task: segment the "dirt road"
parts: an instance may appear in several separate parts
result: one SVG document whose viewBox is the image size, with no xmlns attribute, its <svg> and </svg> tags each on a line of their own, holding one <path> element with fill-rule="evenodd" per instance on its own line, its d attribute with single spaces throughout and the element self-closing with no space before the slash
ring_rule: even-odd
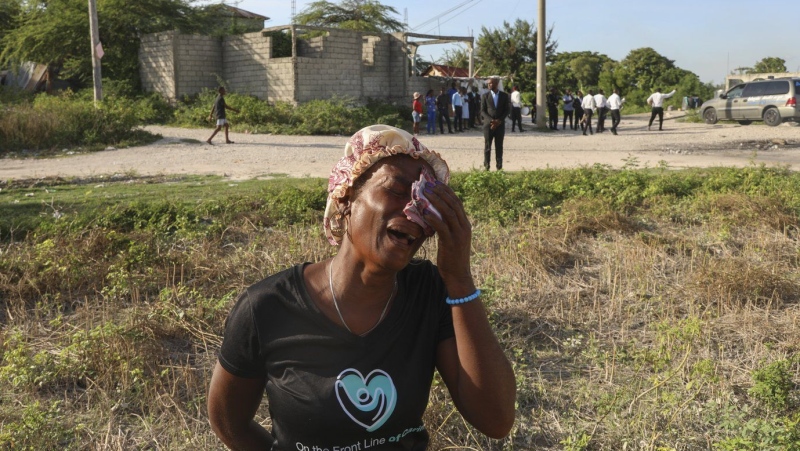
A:
<svg viewBox="0 0 800 451">
<path fill-rule="evenodd" d="M 800 127 L 792 123 L 770 128 L 762 124 L 743 126 L 737 124 L 711 125 L 678 122 L 673 119 L 681 113 L 668 112 L 663 131 L 647 131 L 648 114 L 624 116 L 617 137 L 608 132 L 584 137 L 578 131 L 566 130 L 535 132 L 528 121 L 525 133 L 512 133 L 507 123 L 504 151 L 504 169 L 512 171 L 550 167 L 557 168 L 601 164 L 617 167 L 634 163 L 641 167 L 656 167 L 662 162 L 672 168 L 726 166 L 740 167 L 752 164 L 783 165 L 800 171 Z M 116 174 L 157 175 L 180 174 L 214 174 L 236 179 L 261 178 L 287 175 L 293 177 L 327 177 L 334 163 L 341 157 L 347 136 L 301 136 L 230 134 L 235 144 L 223 144 L 225 138 L 218 136 L 214 146 L 203 143 L 210 133 L 210 129 L 186 129 L 154 126 L 147 129 L 164 137 L 158 142 L 145 146 L 44 159 L 0 159 L 0 179 L 27 179 L 57 176 L 82 178 Z M 429 147 L 440 152 L 454 171 L 466 171 L 483 166 L 483 137 L 479 128 L 468 132 L 451 135 L 420 135 L 419 140 Z"/>
</svg>

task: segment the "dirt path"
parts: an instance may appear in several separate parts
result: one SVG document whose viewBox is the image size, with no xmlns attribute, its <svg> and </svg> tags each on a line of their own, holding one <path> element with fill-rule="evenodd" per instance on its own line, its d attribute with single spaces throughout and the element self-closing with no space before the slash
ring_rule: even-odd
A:
<svg viewBox="0 0 800 451">
<path fill-rule="evenodd" d="M 528 169 L 574 167 L 599 163 L 619 168 L 628 162 L 655 168 L 662 161 L 672 168 L 730 166 L 742 167 L 750 164 L 783 165 L 800 171 L 800 127 L 792 123 L 770 128 L 762 124 L 746 126 L 681 123 L 674 120 L 679 113 L 668 113 L 663 132 L 647 131 L 648 115 L 624 116 L 617 136 L 607 133 L 583 136 L 578 131 L 534 132 L 527 118 L 525 133 L 512 133 L 507 124 L 504 150 L 504 169 L 511 171 Z M 235 144 L 222 144 L 225 138 L 218 136 L 213 146 L 203 143 L 210 133 L 209 129 L 188 129 L 155 126 L 146 128 L 165 137 L 158 142 L 145 146 L 44 159 L 0 159 L 0 179 L 25 179 L 57 176 L 68 177 L 90 177 L 115 174 L 158 175 L 179 174 L 214 174 L 236 179 L 261 178 L 282 175 L 297 177 L 327 177 L 331 168 L 341 156 L 347 137 L 230 134 Z M 466 171 L 483 166 L 483 140 L 481 130 L 452 135 L 420 135 L 419 139 L 427 146 L 440 152 L 454 171 Z"/>
</svg>

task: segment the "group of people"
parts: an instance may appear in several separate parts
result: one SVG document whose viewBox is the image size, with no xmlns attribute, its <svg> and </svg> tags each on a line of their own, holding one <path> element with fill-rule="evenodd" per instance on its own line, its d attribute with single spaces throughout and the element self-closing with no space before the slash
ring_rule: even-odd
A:
<svg viewBox="0 0 800 451">
<path fill-rule="evenodd" d="M 561 102 L 563 113 L 562 131 L 566 129 L 568 120 L 570 130 L 576 130 L 580 127 L 583 135 L 595 133 L 592 124 L 592 117 L 597 115 L 596 132 L 601 133 L 606 131 L 605 124 L 607 117 L 611 116 L 611 134 L 618 135 L 617 131 L 621 118 L 620 111 L 625 100 L 619 96 L 619 90 L 615 89 L 611 96 L 606 97 L 604 90 L 600 89 L 596 93 L 591 88 L 585 96 L 579 89 L 574 95 L 568 88 L 561 97 L 555 87 L 551 89 L 546 98 L 546 103 L 548 110 L 548 127 L 553 130 L 558 130 L 558 107 Z"/>
<path fill-rule="evenodd" d="M 444 134 L 444 127 L 446 123 L 448 133 L 463 132 L 471 128 L 476 128 L 482 125 L 482 120 L 478 112 L 480 108 L 480 97 L 476 92 L 465 87 L 457 87 L 454 81 L 449 89 L 442 87 L 439 96 L 435 95 L 434 90 L 430 88 L 422 101 L 420 92 L 413 93 L 412 111 L 413 131 L 415 135 L 419 134 L 419 127 L 423 114 L 427 114 L 427 134 L 436 134 L 436 125 L 438 117 L 439 133 Z"/>
<path fill-rule="evenodd" d="M 562 108 L 563 114 L 562 130 L 567 129 L 568 120 L 570 130 L 577 130 L 579 126 L 583 135 L 606 132 L 605 121 L 610 115 L 611 121 L 610 132 L 617 136 L 621 117 L 621 112 L 625 99 L 620 96 L 619 89 L 614 89 L 610 96 L 606 97 L 603 89 L 599 89 L 596 94 L 591 88 L 585 96 L 579 89 L 574 96 L 568 88 L 561 97 L 556 88 L 552 88 L 545 98 L 548 112 L 548 127 L 553 130 L 558 130 L 559 104 Z M 654 93 L 646 100 L 651 109 L 651 115 L 648 125 L 649 132 L 652 128 L 655 118 L 659 118 L 659 130 L 663 130 L 663 102 L 675 94 L 675 90 L 665 94 L 657 87 Z M 596 130 L 592 125 L 592 118 L 597 115 Z M 535 112 L 532 116 L 532 123 L 536 121 Z"/>
</svg>

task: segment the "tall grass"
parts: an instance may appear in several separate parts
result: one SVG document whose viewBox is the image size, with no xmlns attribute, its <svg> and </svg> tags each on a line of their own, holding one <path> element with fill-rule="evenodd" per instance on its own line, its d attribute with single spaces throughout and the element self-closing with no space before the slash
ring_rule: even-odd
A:
<svg viewBox="0 0 800 451">
<path fill-rule="evenodd" d="M 798 357 L 800 288 L 800 174 L 762 167 L 684 171 L 611 170 L 602 166 L 571 170 L 455 174 L 453 181 L 473 221 L 473 272 L 490 313 L 490 319 L 514 367 L 518 386 L 517 421 L 509 438 L 497 441 L 480 436 L 459 417 L 437 377 L 425 420 L 432 437 L 431 449 L 612 450 L 800 450 L 800 361 Z M 62 181 L 6 184 L 0 192 L 0 322 L 0 419 L 0 445 L 15 449 L 223 449 L 208 428 L 204 396 L 226 317 L 238 291 L 257 280 L 298 262 L 323 259 L 335 252 L 323 238 L 319 224 L 324 206 L 324 180 L 298 180 L 231 182 L 194 178 L 185 180 L 66 183 Z M 421 253 L 435 259 L 436 242 L 430 241 Z M 265 405 L 256 419 L 269 426 Z"/>
<path fill-rule="evenodd" d="M 70 148 L 79 146 L 100 147 L 131 141 L 135 143 L 147 141 L 150 136 L 136 128 L 147 121 L 147 115 L 153 116 L 158 114 L 157 100 L 151 97 L 139 101 L 111 96 L 96 109 L 92 100 L 84 95 L 77 95 L 71 92 L 66 92 L 58 95 L 38 95 L 31 99 L 24 97 L 4 108 L 0 117 L 0 154 L 24 150 L 32 151 Z"/>
</svg>

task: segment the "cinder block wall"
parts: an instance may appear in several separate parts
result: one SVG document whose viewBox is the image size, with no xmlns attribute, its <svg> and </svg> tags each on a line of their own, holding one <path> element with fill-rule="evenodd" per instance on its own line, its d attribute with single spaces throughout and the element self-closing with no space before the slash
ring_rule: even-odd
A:
<svg viewBox="0 0 800 451">
<path fill-rule="evenodd" d="M 408 90 L 408 95 L 406 99 L 410 106 L 413 99 L 413 92 L 419 92 L 424 97 L 429 89 L 433 89 L 436 96 L 440 95 L 440 89 L 444 84 L 440 79 L 436 79 L 424 77 L 412 77 L 409 79 Z"/>
<path fill-rule="evenodd" d="M 222 56 L 223 78 L 227 81 L 230 91 L 250 94 L 264 100 L 270 99 L 268 91 L 268 74 L 270 62 L 272 39 L 267 36 L 263 36 L 261 32 L 256 32 L 235 36 L 225 37 L 222 44 Z"/>
<path fill-rule="evenodd" d="M 297 102 L 304 102 L 314 99 L 329 98 L 335 95 L 353 97 L 359 99 L 371 98 L 389 100 L 403 97 L 405 92 L 405 55 L 402 50 L 402 43 L 389 33 L 378 36 L 338 30 L 332 30 L 326 35 L 310 39 L 299 46 L 297 66 Z"/>
<path fill-rule="evenodd" d="M 272 102 L 277 101 L 283 101 L 291 103 L 296 103 L 295 95 L 294 68 L 291 57 L 271 59 L 268 68 L 266 81 L 268 100 Z"/>
<path fill-rule="evenodd" d="M 313 49 L 312 54 L 305 53 L 297 57 L 297 101 L 304 102 L 315 99 L 331 98 L 335 95 L 359 98 L 361 93 L 361 59 L 362 41 L 360 33 L 344 32 L 337 30 L 332 30 L 325 35 L 309 39 L 303 49 Z"/>
<path fill-rule="evenodd" d="M 404 77 L 400 77 L 395 80 L 400 83 L 394 83 L 394 73 L 398 71 L 402 74 L 405 55 L 403 51 L 402 42 L 390 34 L 376 35 L 362 35 L 361 40 L 361 47 L 360 51 L 361 59 L 361 92 L 360 98 L 365 99 L 369 98 L 374 99 L 391 100 L 403 95 L 405 87 Z"/>
<path fill-rule="evenodd" d="M 139 55 L 140 63 L 140 77 L 144 92 L 157 92 L 168 99 L 175 99 L 175 82 L 174 77 L 175 73 L 174 62 L 174 43 L 175 31 L 168 31 L 159 33 L 149 34 L 142 37 Z"/>
<path fill-rule="evenodd" d="M 176 84 L 175 95 L 178 99 L 185 95 L 193 95 L 205 88 L 213 89 L 219 85 L 217 77 L 224 78 L 222 62 L 222 47 L 220 38 L 210 36 L 177 34 L 175 46 L 175 80 Z"/>
</svg>

